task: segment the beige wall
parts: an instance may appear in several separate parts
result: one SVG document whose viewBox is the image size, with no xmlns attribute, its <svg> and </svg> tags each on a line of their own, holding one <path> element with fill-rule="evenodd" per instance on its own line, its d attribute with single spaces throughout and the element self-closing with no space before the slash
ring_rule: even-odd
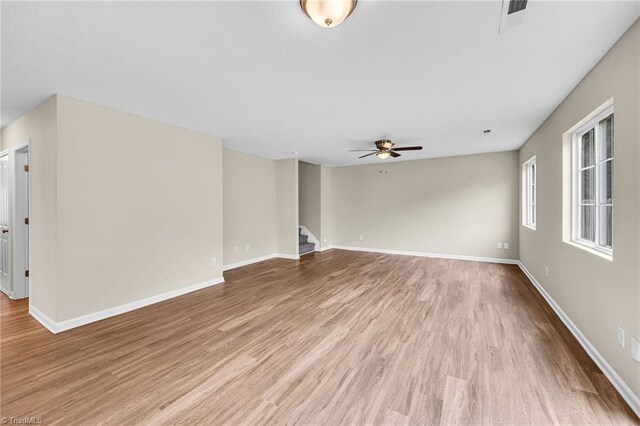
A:
<svg viewBox="0 0 640 426">
<path fill-rule="evenodd" d="M 222 143 L 217 138 L 157 122 L 122 112 L 60 96 L 58 108 L 58 234 L 56 258 L 58 281 L 58 321 L 67 319 L 216 279 L 222 276 Z M 212 265 L 212 257 L 217 258 L 217 265 Z"/>
<path fill-rule="evenodd" d="M 520 227 L 520 257 L 523 263 L 600 353 L 637 395 L 640 395 L 640 364 L 630 357 L 630 337 L 640 338 L 640 146 L 640 24 L 638 20 L 534 134 L 520 150 L 520 163 L 536 154 L 538 175 L 537 186 L 537 230 Z M 570 194 L 563 194 L 563 134 L 613 96 L 615 105 L 615 146 L 613 230 L 614 257 L 610 261 L 563 242 L 562 199 Z M 627 342 L 625 349 L 616 344 L 616 326 L 622 326 L 626 330 Z M 544 272 L 547 265 L 551 270 L 548 278 Z"/>
<path fill-rule="evenodd" d="M 518 152 L 503 152 L 497 153 L 400 162 L 389 161 L 373 165 L 338 167 L 332 169 L 333 213 L 333 243 L 336 245 L 440 254 L 518 259 Z M 495 248 L 498 241 L 510 243 L 509 250 Z"/>
<path fill-rule="evenodd" d="M 223 200 L 224 220 L 223 240 L 224 252 L 224 265 L 231 264 L 276 253 L 276 161 L 230 150 L 223 149 L 223 180 L 224 196 Z M 237 246 L 238 252 L 234 251 Z"/>
<path fill-rule="evenodd" d="M 56 272 L 57 268 L 56 256 L 57 214 L 58 210 L 56 198 L 57 154 L 57 96 L 52 96 L 32 110 L 2 130 L 2 149 L 9 151 L 11 165 L 13 157 L 12 149 L 28 140 L 31 144 L 30 153 L 31 207 L 30 216 L 31 248 L 30 282 L 31 298 L 30 303 L 50 318 L 55 318 L 57 314 Z"/>
<path fill-rule="evenodd" d="M 295 257 L 298 256 L 298 159 L 284 159 L 276 161 L 276 250 L 278 254 Z"/>
<path fill-rule="evenodd" d="M 299 164 L 299 224 L 305 226 L 316 238 L 320 239 L 322 231 L 321 214 L 321 166 L 300 161 Z"/>
<path fill-rule="evenodd" d="M 332 168 L 325 166 L 321 166 L 320 170 L 321 178 L 321 201 L 320 205 L 321 215 L 321 235 L 319 236 L 321 249 L 328 247 L 332 244 L 333 214 L 332 200 L 333 196 L 332 191 Z"/>
<path fill-rule="evenodd" d="M 55 96 L 1 131 L 7 148 L 31 138 L 32 211 L 31 216 L 32 247 L 30 304 L 55 321 L 59 322 L 220 278 L 222 273 L 222 153 L 219 139 L 62 96 Z M 217 258 L 217 265 L 212 266 L 212 257 Z"/>
</svg>

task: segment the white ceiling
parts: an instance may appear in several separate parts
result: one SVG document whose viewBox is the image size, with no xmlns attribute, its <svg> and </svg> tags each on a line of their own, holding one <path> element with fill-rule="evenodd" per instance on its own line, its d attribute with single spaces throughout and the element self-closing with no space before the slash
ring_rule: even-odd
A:
<svg viewBox="0 0 640 426">
<path fill-rule="evenodd" d="M 423 152 L 404 153 L 400 160 L 518 149 L 577 83 L 640 15 L 640 2 L 555 2 L 529 1 L 525 24 L 498 34 L 501 2 L 386 2 L 361 0 L 352 16 L 340 26 L 329 30 L 318 27 L 302 13 L 297 1 L 279 2 L 60 3 L 2 2 L 2 123 L 3 127 L 55 92 L 221 137 L 226 147 L 272 158 L 290 158 L 295 150 L 307 161 L 332 165 L 359 164 L 378 161 L 375 157 L 359 160 L 346 150 L 369 148 L 369 141 L 385 137 L 402 144 L 423 144 Z M 483 128 L 493 129 L 491 136 L 480 135 Z"/>
</svg>

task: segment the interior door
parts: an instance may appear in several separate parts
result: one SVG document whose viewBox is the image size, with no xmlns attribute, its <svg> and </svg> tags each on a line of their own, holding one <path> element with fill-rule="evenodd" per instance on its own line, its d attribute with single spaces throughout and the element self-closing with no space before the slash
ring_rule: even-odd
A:
<svg viewBox="0 0 640 426">
<path fill-rule="evenodd" d="M 13 198 L 14 204 L 13 209 L 14 217 L 13 226 L 11 230 L 12 251 L 11 260 L 13 275 L 12 284 L 12 298 L 19 299 L 29 297 L 29 202 L 29 145 L 15 151 L 15 168 L 12 181 L 14 194 Z"/>
<path fill-rule="evenodd" d="M 12 290 L 10 285 L 9 270 L 9 190 L 9 180 L 8 155 L 4 154 L 0 159 L 0 285 L 5 293 L 12 295 Z"/>
</svg>

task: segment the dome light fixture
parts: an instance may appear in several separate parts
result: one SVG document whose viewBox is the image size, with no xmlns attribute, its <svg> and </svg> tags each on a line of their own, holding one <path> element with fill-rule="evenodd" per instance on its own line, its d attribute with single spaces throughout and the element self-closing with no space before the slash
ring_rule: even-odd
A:
<svg viewBox="0 0 640 426">
<path fill-rule="evenodd" d="M 388 151 L 380 151 L 376 153 L 376 156 L 381 159 L 386 159 L 390 156 L 390 152 Z"/>
<path fill-rule="evenodd" d="M 357 0 L 300 0 L 300 5 L 306 15 L 318 25 L 324 28 L 332 28 L 343 22 L 353 11 L 357 4 Z"/>
</svg>

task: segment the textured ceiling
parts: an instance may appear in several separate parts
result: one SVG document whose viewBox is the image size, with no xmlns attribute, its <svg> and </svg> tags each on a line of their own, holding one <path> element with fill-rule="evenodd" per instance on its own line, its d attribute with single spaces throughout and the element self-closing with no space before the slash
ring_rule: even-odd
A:
<svg viewBox="0 0 640 426">
<path fill-rule="evenodd" d="M 423 144 L 423 152 L 404 153 L 400 160 L 518 149 L 522 144 L 640 14 L 640 2 L 554 2 L 530 1 L 524 25 L 498 33 L 502 2 L 386 2 L 361 0 L 352 16 L 340 26 L 329 30 L 316 26 L 299 8 L 298 2 L 266 2 L 62 3 L 2 2 L 2 127 L 56 92 L 221 137 L 226 147 L 272 158 L 287 158 L 297 151 L 303 160 L 332 165 L 356 164 L 380 161 L 374 157 L 359 161 L 345 150 L 368 148 L 374 139 L 389 138 L 401 144 Z M 491 136 L 480 135 L 483 128 L 492 128 Z"/>
</svg>

